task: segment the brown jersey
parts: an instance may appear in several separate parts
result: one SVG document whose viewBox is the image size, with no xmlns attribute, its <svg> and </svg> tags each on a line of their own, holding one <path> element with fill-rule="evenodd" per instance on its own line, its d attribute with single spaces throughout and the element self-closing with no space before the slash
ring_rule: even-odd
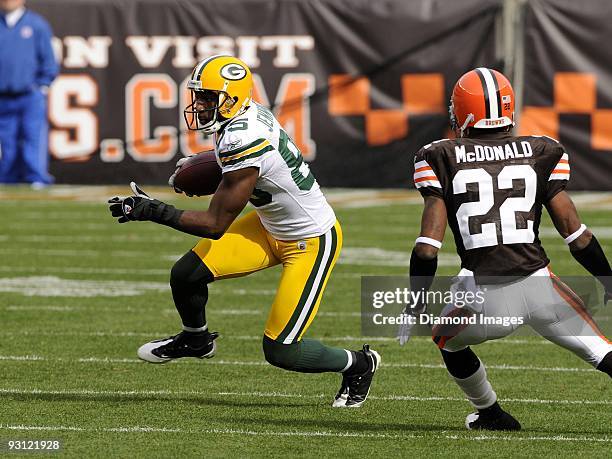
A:
<svg viewBox="0 0 612 459">
<path fill-rule="evenodd" d="M 425 146 L 416 154 L 414 180 L 416 188 L 425 196 L 436 196 L 445 200 L 449 225 L 452 230 L 462 267 L 472 271 L 477 277 L 488 276 L 525 276 L 547 265 L 549 261 L 538 237 L 542 207 L 554 196 L 565 188 L 570 176 L 568 156 L 562 145 L 555 140 L 545 136 L 513 136 L 509 133 L 486 133 L 476 137 L 437 141 Z"/>
</svg>

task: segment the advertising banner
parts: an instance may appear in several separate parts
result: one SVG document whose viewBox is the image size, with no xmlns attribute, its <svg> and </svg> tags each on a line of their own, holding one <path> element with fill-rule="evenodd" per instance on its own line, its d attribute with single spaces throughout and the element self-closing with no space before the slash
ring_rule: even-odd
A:
<svg viewBox="0 0 612 459">
<path fill-rule="evenodd" d="M 58 183 L 111 184 L 135 180 L 144 184 L 164 184 L 178 158 L 212 147 L 212 139 L 186 130 L 182 110 L 190 101 L 184 82 L 198 60 L 220 53 L 236 55 L 251 67 L 255 76 L 255 100 L 272 107 L 312 168 L 321 186 L 352 187 L 411 187 L 413 154 L 423 145 L 448 135 L 447 106 L 452 84 L 465 70 L 480 65 L 495 66 L 495 20 L 501 9 L 501 0 L 414 1 L 322 0 L 288 1 L 248 0 L 114 1 L 102 0 L 30 0 L 29 7 L 46 17 L 54 30 L 54 49 L 61 64 L 61 74 L 53 85 L 49 98 L 51 170 Z"/>
<path fill-rule="evenodd" d="M 605 45 L 612 37 L 612 30 L 609 26 L 609 19 L 612 14 L 612 3 L 606 0 L 594 0 L 587 2 L 574 2 L 570 0 L 536 0 L 525 3 L 525 69 L 523 109 L 520 122 L 520 133 L 548 135 L 562 142 L 568 151 L 572 170 L 570 189 L 612 190 L 612 69 L 609 64 L 612 60 L 612 48 Z"/>
</svg>

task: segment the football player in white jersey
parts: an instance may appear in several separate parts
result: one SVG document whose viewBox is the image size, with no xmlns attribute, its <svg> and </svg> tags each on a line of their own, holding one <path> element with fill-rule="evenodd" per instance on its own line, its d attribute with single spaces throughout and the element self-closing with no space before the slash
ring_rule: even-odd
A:
<svg viewBox="0 0 612 459">
<path fill-rule="evenodd" d="M 174 301 L 184 328 L 176 335 L 144 344 L 138 351 L 139 358 L 149 362 L 160 363 L 183 357 L 212 358 L 215 352 L 217 334 L 209 331 L 205 315 L 209 282 L 243 276 L 280 264 L 283 268 L 279 286 L 263 333 L 263 349 L 267 362 L 283 369 L 307 373 L 342 372 L 342 383 L 332 406 L 360 407 L 368 395 L 373 376 L 380 362 L 380 356 L 366 345 L 358 351 L 329 347 L 316 340 L 303 338 L 317 312 L 325 288 L 342 246 L 341 227 L 298 149 L 269 110 L 251 101 L 252 75 L 245 63 L 232 56 L 213 56 L 198 63 L 187 84 L 192 93 L 192 104 L 184 110 L 188 128 L 215 135 L 215 151 L 223 176 L 207 211 L 180 210 L 149 197 L 133 183 L 134 195 L 126 198 L 115 197 L 109 201 L 112 214 L 122 223 L 132 220 L 150 220 L 202 238 L 195 247 L 178 260 L 172 269 L 170 282 Z M 237 218 L 249 201 L 256 210 Z M 174 186 L 174 174 L 169 183 Z"/>
</svg>

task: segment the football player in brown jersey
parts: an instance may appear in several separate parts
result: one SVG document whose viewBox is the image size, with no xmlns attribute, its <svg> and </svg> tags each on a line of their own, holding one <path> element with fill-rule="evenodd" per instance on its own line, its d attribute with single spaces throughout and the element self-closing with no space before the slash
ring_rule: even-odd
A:
<svg viewBox="0 0 612 459">
<path fill-rule="evenodd" d="M 465 418 L 468 429 L 518 430 L 522 427 L 510 414 L 501 409 L 482 363 L 469 346 L 509 334 L 525 322 L 547 339 L 569 350 L 599 370 L 612 376 L 612 343 L 604 337 L 578 297 L 550 271 L 548 258 L 538 238 L 538 233 L 542 207 L 546 207 L 559 234 L 563 237 L 575 259 L 605 285 L 606 297 L 612 292 L 612 273 L 609 262 L 596 238 L 580 220 L 573 202 L 565 191 L 571 173 L 568 155 L 560 143 L 546 136 L 516 136 L 511 132 L 514 125 L 514 92 L 507 78 L 499 72 L 486 68 L 478 68 L 465 73 L 454 86 L 449 111 L 451 124 L 458 138 L 452 140 L 444 139 L 425 146 L 415 156 L 414 184 L 424 197 L 421 231 L 411 255 L 410 272 L 412 289 L 429 289 L 437 268 L 437 256 L 448 223 L 453 233 L 462 268 L 457 281 L 465 288 L 484 292 L 484 303 L 478 312 L 484 317 L 517 316 L 520 323 L 491 326 L 433 327 L 433 338 L 441 350 L 447 369 L 477 411 Z M 466 313 L 449 304 L 441 314 L 448 316 Z M 560 314 L 568 320 L 559 320 Z"/>
</svg>

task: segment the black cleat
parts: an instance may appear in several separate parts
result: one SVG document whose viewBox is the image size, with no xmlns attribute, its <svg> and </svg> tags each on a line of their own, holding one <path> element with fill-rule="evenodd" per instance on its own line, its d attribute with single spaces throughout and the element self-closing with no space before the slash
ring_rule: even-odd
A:
<svg viewBox="0 0 612 459">
<path fill-rule="evenodd" d="M 332 404 L 333 407 L 344 407 L 359 408 L 365 401 L 369 393 L 374 374 L 377 370 L 381 361 L 380 355 L 375 350 L 370 350 L 369 345 L 364 344 L 362 352 L 365 356 L 368 363 L 368 368 L 364 373 L 358 374 L 343 374 L 342 384 L 340 389 L 336 395 Z"/>
<path fill-rule="evenodd" d="M 509 431 L 517 431 L 521 430 L 521 425 L 513 416 L 499 408 L 498 412 L 494 415 L 477 412 L 469 414 L 466 418 L 465 424 L 468 430 L 473 430 Z"/>
<path fill-rule="evenodd" d="M 152 341 L 141 346 L 138 350 L 138 357 L 143 360 L 153 363 L 165 363 L 171 360 L 185 357 L 206 358 L 211 358 L 215 355 L 216 347 L 215 340 L 220 335 L 216 332 L 192 333 L 183 331 L 174 336 L 158 340 Z"/>
<path fill-rule="evenodd" d="M 343 375 L 342 384 L 338 392 L 335 396 L 332 405 L 334 407 L 345 407 L 348 397 L 349 393 L 349 389 L 346 382 L 347 378 Z"/>
</svg>

